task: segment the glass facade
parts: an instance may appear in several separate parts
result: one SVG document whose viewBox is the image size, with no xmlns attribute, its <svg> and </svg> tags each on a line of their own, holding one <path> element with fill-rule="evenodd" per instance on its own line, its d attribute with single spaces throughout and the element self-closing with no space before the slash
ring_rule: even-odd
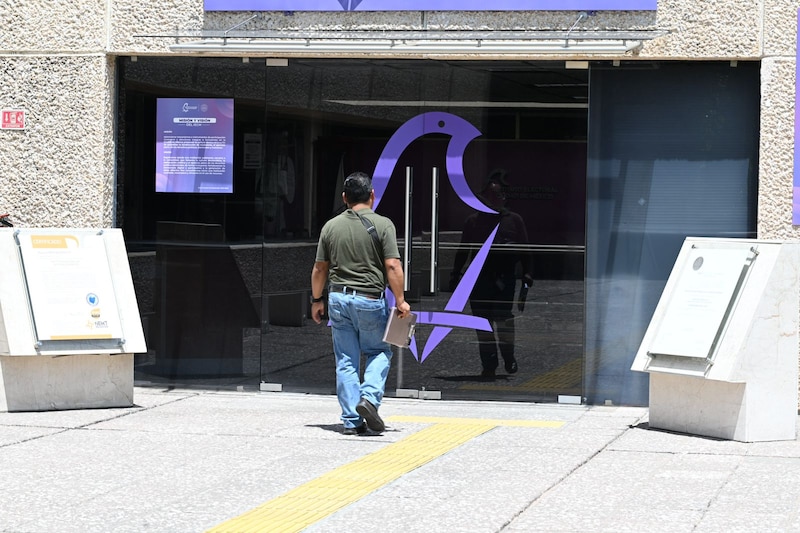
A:
<svg viewBox="0 0 800 533">
<path fill-rule="evenodd" d="M 734 67 L 727 63 L 644 63 L 626 67 L 593 68 L 592 72 L 587 184 L 586 353 L 585 385 L 588 402 L 639 405 L 648 404 L 648 375 L 629 370 L 685 237 L 756 238 L 756 216 L 759 114 L 759 64 L 741 63 Z"/>
<path fill-rule="evenodd" d="M 394 220 L 409 282 L 407 298 L 421 317 L 412 349 L 396 351 L 386 391 L 437 391 L 446 398 L 556 401 L 559 396 L 641 403 L 641 386 L 631 385 L 607 394 L 602 376 L 627 380 L 638 333 L 630 324 L 647 324 L 655 304 L 626 310 L 636 318 L 610 317 L 609 308 L 629 302 L 608 297 L 611 284 L 644 283 L 657 299 L 683 236 L 695 232 L 752 236 L 758 108 L 758 65 L 740 65 L 725 77 L 692 73 L 723 70 L 721 65 L 682 65 L 678 70 L 592 67 L 573 71 L 560 62 L 292 59 L 284 66 L 266 66 L 264 59 L 141 57 L 136 61 L 121 57 L 118 133 L 118 225 L 124 229 L 149 351 L 137 357 L 137 379 L 226 384 L 280 383 L 284 390 L 333 393 L 335 388 L 330 332 L 308 318 L 310 277 L 320 227 L 343 209 L 340 189 L 345 175 L 360 169 L 374 175 L 379 198 L 376 210 Z M 233 99 L 232 193 L 156 192 L 158 101 L 165 98 Z M 658 244 L 660 270 L 640 270 L 628 260 L 635 255 L 626 237 L 641 196 L 619 178 L 646 180 L 651 212 L 637 228 L 639 241 L 677 240 L 673 250 Z M 673 106 L 690 108 L 699 132 L 670 143 L 658 133 L 667 114 L 677 126 Z M 686 201 L 679 216 L 669 217 L 670 205 L 687 192 L 698 202 L 728 214 L 719 220 L 706 209 L 700 222 L 689 223 Z M 615 351 L 606 339 L 622 328 L 628 337 L 623 351 Z M 654 138 L 674 156 L 644 149 Z M 483 369 L 496 357 L 499 365 L 493 377 Z M 714 117 L 715 125 L 700 120 L 701 109 Z M 722 120 L 725 139 L 716 137 Z"/>
</svg>

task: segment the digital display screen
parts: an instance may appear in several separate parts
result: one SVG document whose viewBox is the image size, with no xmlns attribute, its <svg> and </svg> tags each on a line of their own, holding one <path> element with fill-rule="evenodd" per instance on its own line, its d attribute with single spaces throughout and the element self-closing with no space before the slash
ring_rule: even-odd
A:
<svg viewBox="0 0 800 533">
<path fill-rule="evenodd" d="M 233 192 L 233 143 L 234 103 L 232 99 L 188 98 L 159 98 L 157 102 L 156 130 L 156 165 L 155 188 L 156 192 L 229 194 Z"/>
</svg>

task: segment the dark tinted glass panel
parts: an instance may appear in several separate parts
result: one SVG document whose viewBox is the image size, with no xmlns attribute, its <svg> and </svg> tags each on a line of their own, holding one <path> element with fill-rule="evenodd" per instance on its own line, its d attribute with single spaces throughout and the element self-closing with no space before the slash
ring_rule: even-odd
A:
<svg viewBox="0 0 800 533">
<path fill-rule="evenodd" d="M 342 209 L 340 185 L 345 175 L 358 169 L 373 173 L 383 157 L 392 161 L 377 211 L 395 220 L 402 247 L 411 249 L 409 300 L 420 314 L 451 312 L 457 325 L 453 328 L 435 320 L 418 326 L 414 350 L 397 350 L 387 390 L 438 392 L 444 397 L 555 399 L 558 394 L 580 394 L 585 176 L 586 73 L 566 72 L 557 66 L 523 63 L 460 63 L 400 61 L 295 61 L 268 77 L 268 93 L 278 92 L 297 76 L 292 71 L 314 71 L 296 91 L 308 95 L 302 111 L 315 162 L 310 187 L 316 194 L 311 235 Z M 297 341 L 298 328 L 272 324 L 264 342 L 264 379 L 290 388 L 334 390 L 329 332 L 306 323 L 300 329 L 309 336 Z M 465 273 L 501 218 L 502 222 L 478 277 L 461 284 Z M 480 217 L 464 197 L 480 195 L 482 203 L 500 202 L 510 213 L 505 217 Z M 522 310 L 519 297 L 525 273 L 535 277 Z M 299 265 L 298 286 L 306 287 L 311 261 Z M 405 235 L 407 176 L 411 187 L 409 235 Z M 470 317 L 482 319 L 488 331 L 468 327 Z M 447 153 L 463 135 L 470 135 L 460 151 Z M 569 82 L 569 91 L 553 90 L 554 79 Z M 469 189 L 460 191 L 455 180 L 460 171 Z M 304 245 L 306 255 L 312 255 L 316 242 L 314 238 Z M 392 154 L 383 153 L 387 145 L 402 147 Z M 497 190 L 491 193 L 486 185 L 494 179 Z M 558 131 L 547 124 L 560 123 Z"/>
<path fill-rule="evenodd" d="M 408 252 L 409 301 L 423 319 L 417 330 L 414 350 L 397 350 L 387 388 L 387 394 L 441 393 L 443 398 L 556 400 L 559 395 L 580 397 L 583 362 L 583 293 L 588 71 L 565 70 L 562 63 L 296 59 L 281 67 L 267 67 L 262 60 L 195 58 L 141 58 L 136 62 L 121 60 L 122 83 L 120 117 L 120 216 L 136 266 L 136 282 L 151 351 L 137 360 L 142 379 L 280 384 L 284 389 L 332 393 L 335 389 L 330 332 L 307 317 L 310 276 L 320 227 L 343 209 L 340 184 L 351 171 L 384 169 L 384 185 L 377 211 L 396 222 L 401 252 Z M 156 193 L 153 189 L 157 98 L 233 98 L 233 194 Z M 480 213 L 493 208 L 502 215 Z"/>
<path fill-rule="evenodd" d="M 234 383 L 260 375 L 260 308 L 263 223 L 259 209 L 265 199 L 257 186 L 266 153 L 266 130 L 264 99 L 265 67 L 243 63 L 241 59 L 138 58 L 137 62 L 126 58 L 119 61 L 121 78 L 118 121 L 118 223 L 124 230 L 149 352 L 136 357 L 138 377 L 145 380 L 172 380 Z M 220 160 L 211 149 L 224 136 L 223 144 L 232 145 L 232 157 L 222 158 L 233 179 L 233 191 L 228 193 L 156 192 L 156 157 L 171 158 L 175 166 L 191 159 L 209 166 Z M 197 103 L 233 100 L 235 110 L 230 130 L 221 135 L 205 132 L 176 134 L 175 144 L 201 146 L 193 154 L 179 153 L 175 146 L 157 146 L 157 116 L 159 99 L 186 99 L 188 105 L 166 120 L 196 119 L 201 110 L 192 108 Z M 198 181 L 206 170 L 196 170 Z"/>
<path fill-rule="evenodd" d="M 586 394 L 591 403 L 647 404 L 647 375 L 629 370 L 681 246 L 686 236 L 755 238 L 758 154 L 759 64 L 739 62 L 735 67 L 725 63 L 635 63 L 614 67 L 591 69 L 591 103 L 589 136 L 587 237 Z"/>
</svg>

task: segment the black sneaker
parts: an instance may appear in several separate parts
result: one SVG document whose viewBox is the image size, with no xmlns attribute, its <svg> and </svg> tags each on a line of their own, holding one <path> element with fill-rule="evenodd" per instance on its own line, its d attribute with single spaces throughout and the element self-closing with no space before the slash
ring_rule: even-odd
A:
<svg viewBox="0 0 800 533">
<path fill-rule="evenodd" d="M 365 423 L 363 423 L 356 427 L 345 427 L 343 430 L 343 435 L 361 435 L 367 432 L 367 427 Z"/>
<path fill-rule="evenodd" d="M 509 374 L 513 374 L 517 372 L 518 370 L 518 365 L 516 360 L 512 359 L 511 361 L 505 361 L 505 369 Z"/>
<path fill-rule="evenodd" d="M 363 398 L 362 398 L 356 407 L 356 410 L 364 419 L 368 428 L 372 431 L 379 433 L 385 431 L 385 425 L 373 404 Z"/>
</svg>

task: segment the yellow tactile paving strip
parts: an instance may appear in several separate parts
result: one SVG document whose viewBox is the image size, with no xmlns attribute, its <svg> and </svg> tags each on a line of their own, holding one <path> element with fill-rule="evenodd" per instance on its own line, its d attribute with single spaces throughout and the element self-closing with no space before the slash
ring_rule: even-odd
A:
<svg viewBox="0 0 800 533">
<path fill-rule="evenodd" d="M 395 416 L 386 419 L 395 422 L 428 423 L 432 425 L 380 450 L 325 474 L 257 507 L 250 511 L 212 528 L 208 533 L 287 532 L 297 532 L 330 515 L 394 480 L 497 426 L 516 426 L 546 428 L 561 427 L 565 422 L 547 421 L 473 419 L 463 419 L 428 417 Z"/>
<path fill-rule="evenodd" d="M 459 418 L 427 417 L 413 416 L 392 416 L 386 420 L 398 422 L 441 424 L 486 426 L 495 427 L 499 426 L 518 427 L 547 428 L 557 428 L 563 426 L 565 422 L 559 421 L 529 420 L 505 420 L 493 419 Z"/>
<path fill-rule="evenodd" d="M 581 389 L 582 373 L 582 360 L 578 358 L 549 372 L 536 376 L 529 380 L 515 385 L 502 385 L 493 383 L 475 384 L 468 384 L 459 388 L 468 390 L 510 391 L 549 393 L 565 393 L 574 392 L 579 393 Z"/>
</svg>

